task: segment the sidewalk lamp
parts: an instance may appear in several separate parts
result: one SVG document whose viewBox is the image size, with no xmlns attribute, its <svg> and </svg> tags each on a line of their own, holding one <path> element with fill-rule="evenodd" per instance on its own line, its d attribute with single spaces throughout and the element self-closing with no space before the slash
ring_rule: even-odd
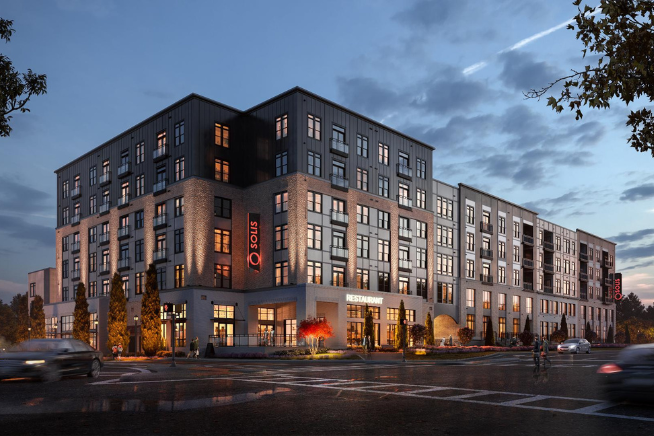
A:
<svg viewBox="0 0 654 436">
<path fill-rule="evenodd" d="M 98 346 L 98 322 L 97 318 L 94 322 L 95 336 L 95 345 L 96 351 L 99 347 Z"/>
<path fill-rule="evenodd" d="M 31 327 L 28 327 L 28 341 L 32 340 L 31 339 Z"/>
</svg>

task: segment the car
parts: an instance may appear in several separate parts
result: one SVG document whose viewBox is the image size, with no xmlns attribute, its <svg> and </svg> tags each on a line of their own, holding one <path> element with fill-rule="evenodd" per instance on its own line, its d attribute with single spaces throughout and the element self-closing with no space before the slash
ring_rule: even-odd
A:
<svg viewBox="0 0 654 436">
<path fill-rule="evenodd" d="M 578 354 L 580 352 L 585 352 L 590 355 L 591 349 L 591 344 L 585 339 L 576 338 L 572 338 L 566 340 L 562 343 L 557 346 L 557 353 L 564 353 L 566 352 Z"/>
<path fill-rule="evenodd" d="M 93 378 L 97 378 L 103 365 L 102 352 L 96 350 L 89 345 L 79 340 L 73 339 L 34 339 L 17 344 L 0 355 L 0 379 L 15 378 L 35 378 L 45 382 L 58 381 L 63 376 L 79 374 L 85 374 Z"/>
<path fill-rule="evenodd" d="M 604 364 L 596 372 L 601 375 L 605 393 L 611 401 L 617 401 L 627 400 L 654 402 L 654 344 L 643 344 L 630 346 L 622 350 L 618 355 L 615 362 Z"/>
</svg>

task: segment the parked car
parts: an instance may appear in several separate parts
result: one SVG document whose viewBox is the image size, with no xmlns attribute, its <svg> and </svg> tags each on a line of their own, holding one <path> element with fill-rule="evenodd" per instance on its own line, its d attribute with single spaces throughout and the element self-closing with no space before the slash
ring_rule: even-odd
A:
<svg viewBox="0 0 654 436">
<path fill-rule="evenodd" d="M 35 378 L 45 381 L 57 381 L 63 376 L 78 374 L 86 374 L 90 377 L 97 378 L 103 365 L 101 352 L 96 350 L 89 345 L 81 341 L 73 339 L 37 339 L 23 342 L 9 349 L 4 353 L 0 354 L 0 379 L 20 377 Z"/>
<path fill-rule="evenodd" d="M 615 362 L 602 365 L 596 372 L 602 376 L 605 392 L 609 398 L 614 401 L 628 400 L 654 401 L 654 344 L 633 345 L 624 349 L 619 353 Z"/>
<path fill-rule="evenodd" d="M 557 346 L 557 353 L 564 353 L 566 352 L 578 354 L 580 352 L 585 352 L 590 355 L 591 349 L 591 344 L 585 339 L 576 338 L 572 338 L 566 340 L 562 343 Z"/>
</svg>

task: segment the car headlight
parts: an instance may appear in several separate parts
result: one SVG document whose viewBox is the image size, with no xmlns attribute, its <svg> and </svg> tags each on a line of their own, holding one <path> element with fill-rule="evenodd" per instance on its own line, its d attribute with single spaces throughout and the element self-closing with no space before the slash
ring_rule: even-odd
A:
<svg viewBox="0 0 654 436">
<path fill-rule="evenodd" d="M 24 362 L 26 363 L 24 364 L 31 365 L 44 364 L 45 362 L 45 360 L 28 360 Z"/>
</svg>

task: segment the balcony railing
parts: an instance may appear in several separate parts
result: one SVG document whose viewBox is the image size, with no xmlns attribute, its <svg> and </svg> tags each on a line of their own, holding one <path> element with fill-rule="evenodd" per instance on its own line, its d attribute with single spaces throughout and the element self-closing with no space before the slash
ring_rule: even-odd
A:
<svg viewBox="0 0 654 436">
<path fill-rule="evenodd" d="M 543 244 L 543 248 L 546 250 L 550 251 L 554 251 L 554 243 L 546 241 L 544 241 Z"/>
<path fill-rule="evenodd" d="M 493 250 L 480 248 L 480 254 L 481 258 L 492 259 L 493 257 Z"/>
<path fill-rule="evenodd" d="M 72 270 L 71 271 L 71 279 L 74 280 L 79 280 L 80 278 L 80 269 L 74 269 Z"/>
<path fill-rule="evenodd" d="M 343 281 L 344 280 L 337 280 L 335 281 L 330 281 L 330 285 L 332 286 L 339 287 L 348 287 L 348 283 Z"/>
<path fill-rule="evenodd" d="M 408 208 L 412 208 L 412 201 L 410 198 L 398 195 L 397 198 L 398 203 L 400 207 Z"/>
<path fill-rule="evenodd" d="M 130 267 L 130 258 L 128 257 L 124 258 L 120 258 L 118 262 L 118 271 L 128 270 Z"/>
<path fill-rule="evenodd" d="M 349 221 L 349 215 L 346 213 L 341 211 L 333 210 L 334 209 L 330 210 L 330 218 L 332 223 L 348 225 Z"/>
<path fill-rule="evenodd" d="M 118 232 L 118 238 L 119 240 L 122 239 L 129 237 L 130 233 L 130 228 L 129 226 L 125 226 L 123 227 L 119 227 Z"/>
<path fill-rule="evenodd" d="M 167 182 L 167 181 L 168 180 L 164 179 L 154 183 L 153 188 L 153 194 L 160 193 L 166 190 Z"/>
<path fill-rule="evenodd" d="M 398 263 L 398 268 L 401 270 L 410 272 L 412 269 L 412 260 L 399 258 Z"/>
<path fill-rule="evenodd" d="M 612 284 L 613 284 L 611 279 L 609 278 L 604 278 L 604 285 L 608 286 L 612 286 Z"/>
<path fill-rule="evenodd" d="M 588 281 L 588 274 L 586 273 L 580 272 L 579 275 L 580 281 Z"/>
<path fill-rule="evenodd" d="M 544 263 L 543 266 L 543 270 L 546 272 L 550 273 L 554 273 L 554 266 L 550 264 Z"/>
<path fill-rule="evenodd" d="M 100 233 L 98 237 L 98 241 L 99 245 L 104 245 L 109 243 L 110 241 L 110 232 L 108 231 L 104 233 Z"/>
<path fill-rule="evenodd" d="M 480 281 L 484 284 L 493 284 L 493 276 L 489 275 L 480 274 Z"/>
<path fill-rule="evenodd" d="M 161 250 L 154 251 L 153 254 L 153 262 L 155 263 L 166 262 L 167 260 L 167 250 L 165 249 L 159 249 Z"/>
<path fill-rule="evenodd" d="M 534 239 L 532 236 L 526 235 L 523 234 L 523 243 L 534 246 Z"/>
<path fill-rule="evenodd" d="M 398 231 L 398 235 L 400 239 L 405 239 L 403 240 L 411 241 L 412 239 L 412 229 L 404 228 L 399 226 Z"/>
<path fill-rule="evenodd" d="M 108 213 L 110 209 L 110 202 L 108 201 L 104 203 L 102 203 L 99 207 L 99 213 L 102 214 Z"/>
<path fill-rule="evenodd" d="M 579 256 L 579 260 L 581 261 L 588 262 L 588 255 L 585 253 L 581 253 L 580 251 Z"/>
<path fill-rule="evenodd" d="M 332 258 L 335 258 L 339 260 L 347 261 L 349 257 L 349 250 L 346 248 L 338 246 L 330 246 L 330 253 Z"/>
<path fill-rule="evenodd" d="M 613 261 L 608 259 L 609 258 L 603 258 L 602 261 L 602 266 L 603 266 L 607 268 L 611 268 L 614 266 L 614 262 Z"/>
<path fill-rule="evenodd" d="M 349 184 L 348 179 L 345 178 L 341 176 L 333 174 L 330 174 L 331 185 L 337 189 L 348 191 Z"/>
<path fill-rule="evenodd" d="M 155 230 L 166 226 L 167 224 L 167 215 L 165 214 L 161 214 L 153 217 L 153 226 Z"/>
<path fill-rule="evenodd" d="M 102 186 L 107 184 L 111 182 L 111 171 L 107 171 L 107 172 L 100 175 L 99 178 L 99 184 Z"/>
<path fill-rule="evenodd" d="M 534 261 L 531 259 L 529 259 L 523 258 L 523 267 L 528 268 L 534 269 Z"/>
<path fill-rule="evenodd" d="M 103 263 L 99 264 L 98 269 L 98 271 L 99 275 L 103 275 L 108 274 L 111 272 L 111 266 L 109 262 L 105 263 Z"/>
<path fill-rule="evenodd" d="M 330 138 L 330 152 L 340 155 L 344 157 L 348 157 L 349 155 L 349 145 L 339 140 L 334 138 Z"/>
<path fill-rule="evenodd" d="M 131 166 L 130 162 L 127 162 L 118 167 L 118 177 L 120 178 L 129 175 L 131 172 Z"/>
<path fill-rule="evenodd" d="M 533 291 L 533 283 L 527 282 L 523 282 L 523 290 L 528 291 Z"/>
<path fill-rule="evenodd" d="M 153 150 L 153 159 L 155 162 L 163 159 L 168 156 L 168 149 L 167 144 L 163 144 L 163 145 Z"/>
<path fill-rule="evenodd" d="M 553 287 L 551 286 L 546 286 L 548 285 L 544 286 L 544 292 L 549 294 L 553 294 Z"/>
<path fill-rule="evenodd" d="M 80 242 L 72 242 L 70 246 L 71 248 L 72 253 L 75 253 L 80 251 Z"/>
<path fill-rule="evenodd" d="M 118 206 L 119 208 L 127 206 L 129 203 L 129 195 L 125 195 L 123 196 L 118 198 Z"/>
<path fill-rule="evenodd" d="M 409 167 L 398 163 L 397 166 L 397 175 L 404 178 L 411 179 L 412 179 L 412 169 Z"/>
<path fill-rule="evenodd" d="M 493 234 L 493 225 L 482 221 L 481 223 L 480 221 L 480 231 L 485 233 L 492 234 Z"/>
<path fill-rule="evenodd" d="M 79 186 L 74 188 L 70 191 L 70 195 L 71 199 L 75 199 L 81 196 L 81 187 Z"/>
<path fill-rule="evenodd" d="M 410 289 L 406 289 L 400 288 L 398 291 L 399 294 L 408 295 L 413 295 L 412 291 Z"/>
<path fill-rule="evenodd" d="M 80 222 L 81 216 L 80 214 L 76 214 L 71 217 L 71 223 L 72 225 L 79 224 Z"/>
</svg>

